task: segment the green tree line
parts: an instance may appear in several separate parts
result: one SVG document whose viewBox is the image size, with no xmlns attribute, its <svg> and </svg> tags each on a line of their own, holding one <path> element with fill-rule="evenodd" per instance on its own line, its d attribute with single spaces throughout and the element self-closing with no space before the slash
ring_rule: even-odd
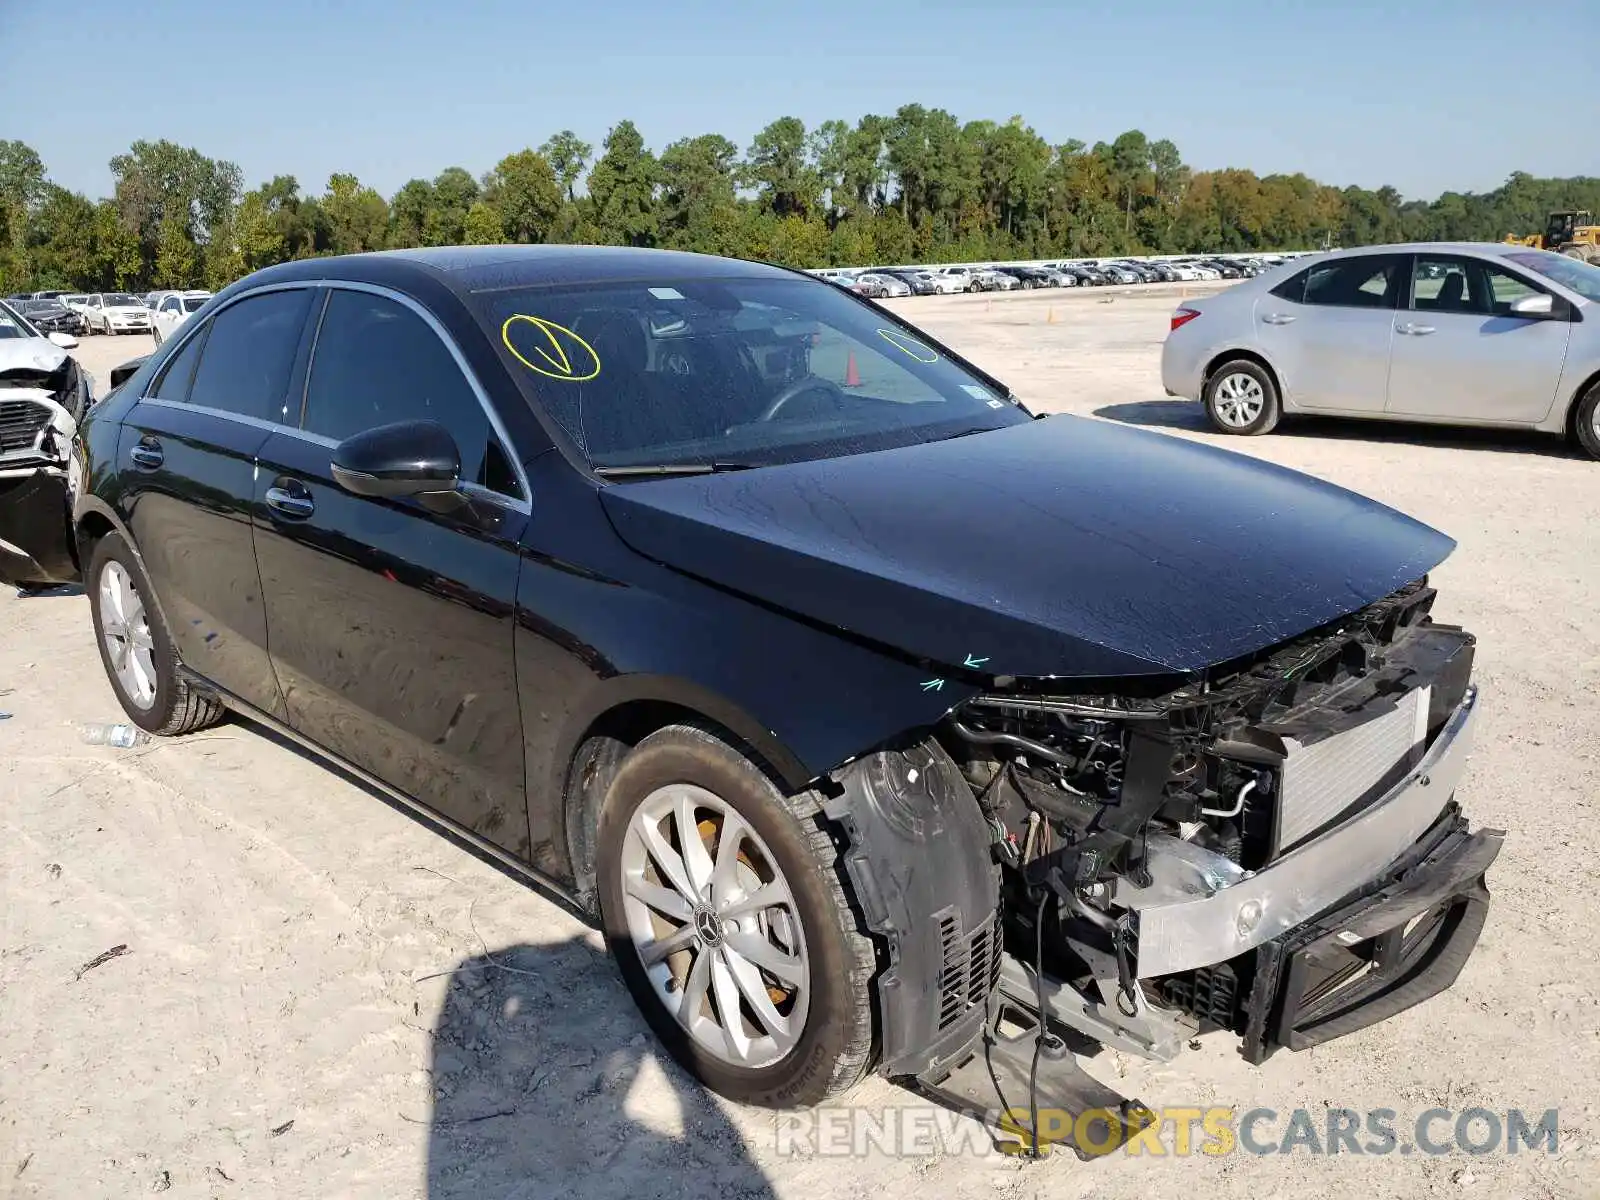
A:
<svg viewBox="0 0 1600 1200">
<path fill-rule="evenodd" d="M 294 258 L 424 245 L 565 242 L 654 246 L 711 252 L 803 266 L 1300 249 L 1409 240 L 1490 240 L 1542 229 L 1547 212 L 1562 208 L 1600 209 L 1600 178 L 1541 179 L 1519 172 L 1487 194 L 1448 192 L 1433 201 L 1406 200 L 1394 189 L 1329 186 L 1301 174 L 1260 176 L 1248 169 L 1194 170 L 1172 142 L 1132 130 L 1108 142 L 1051 144 L 1020 118 L 961 122 L 946 110 L 910 103 L 891 115 L 826 121 L 810 129 L 794 116 L 774 120 L 743 149 L 716 132 L 683 138 L 653 152 L 631 120 L 617 123 L 598 150 L 568 130 L 505 157 L 481 178 L 456 165 L 406 183 L 387 198 L 349 173 L 334 173 L 316 195 L 285 174 L 245 191 L 239 166 L 166 141 L 140 141 L 110 161 L 115 194 L 96 201 L 52 183 L 38 153 L 19 141 L 0 141 L 0 292 L 67 286 L 85 290 L 222 285 L 258 268 Z"/>
</svg>

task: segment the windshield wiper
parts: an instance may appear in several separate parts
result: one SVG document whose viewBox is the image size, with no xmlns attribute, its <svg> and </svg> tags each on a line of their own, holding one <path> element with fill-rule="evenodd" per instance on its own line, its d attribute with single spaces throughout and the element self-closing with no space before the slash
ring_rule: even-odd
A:
<svg viewBox="0 0 1600 1200">
<path fill-rule="evenodd" d="M 760 464 L 735 462 L 677 463 L 604 466 L 593 467 L 593 473 L 601 478 L 614 479 L 701 475 L 753 469 Z"/>
<path fill-rule="evenodd" d="M 1004 426 L 975 426 L 937 437 L 928 439 L 928 443 L 946 441 L 982 433 L 991 432 Z"/>
</svg>

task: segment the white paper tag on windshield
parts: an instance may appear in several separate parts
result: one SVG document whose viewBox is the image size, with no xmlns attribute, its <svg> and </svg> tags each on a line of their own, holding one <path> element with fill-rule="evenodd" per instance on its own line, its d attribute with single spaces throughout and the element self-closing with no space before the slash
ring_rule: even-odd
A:
<svg viewBox="0 0 1600 1200">
<path fill-rule="evenodd" d="M 974 398 L 980 400 L 988 401 L 993 399 L 993 393 L 986 388 L 979 385 L 967 384 L 962 386 L 962 390 Z"/>
<path fill-rule="evenodd" d="M 674 288 L 670 287 L 650 287 L 648 290 L 653 297 L 662 300 L 681 300 L 684 298 L 681 292 Z"/>
<path fill-rule="evenodd" d="M 998 409 L 1004 407 L 1004 402 L 998 399 L 992 399 L 988 401 L 988 407 L 992 409 Z"/>
</svg>

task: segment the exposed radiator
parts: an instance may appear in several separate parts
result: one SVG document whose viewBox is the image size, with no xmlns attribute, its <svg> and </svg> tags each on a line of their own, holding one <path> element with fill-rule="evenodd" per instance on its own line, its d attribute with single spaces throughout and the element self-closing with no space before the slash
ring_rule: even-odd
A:
<svg viewBox="0 0 1600 1200">
<path fill-rule="evenodd" d="M 1409 765 L 1418 760 L 1427 730 L 1430 688 L 1422 686 L 1399 698 L 1395 709 L 1354 728 L 1305 746 L 1285 738 L 1289 753 L 1283 767 L 1279 793 L 1279 818 L 1275 854 L 1297 843 L 1363 799 L 1402 761 Z"/>
</svg>

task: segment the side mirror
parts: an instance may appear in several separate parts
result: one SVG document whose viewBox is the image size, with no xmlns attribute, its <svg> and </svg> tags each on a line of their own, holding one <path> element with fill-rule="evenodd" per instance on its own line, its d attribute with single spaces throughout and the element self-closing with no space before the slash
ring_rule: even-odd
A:
<svg viewBox="0 0 1600 1200">
<path fill-rule="evenodd" d="M 1512 303 L 1509 310 L 1511 315 L 1526 317 L 1539 317 L 1552 316 L 1554 309 L 1554 301 L 1552 296 L 1545 292 L 1524 297 Z"/>
<path fill-rule="evenodd" d="M 59 348 L 71 350 L 78 347 L 79 343 L 76 337 L 58 331 L 47 334 L 47 340 Z"/>
<path fill-rule="evenodd" d="M 449 432 L 436 421 L 418 420 L 383 425 L 352 436 L 335 447 L 331 455 L 332 478 L 345 490 L 359 496 L 385 498 L 414 496 L 431 508 L 445 510 L 466 499 L 458 490 L 460 471 L 459 451 Z"/>
</svg>

